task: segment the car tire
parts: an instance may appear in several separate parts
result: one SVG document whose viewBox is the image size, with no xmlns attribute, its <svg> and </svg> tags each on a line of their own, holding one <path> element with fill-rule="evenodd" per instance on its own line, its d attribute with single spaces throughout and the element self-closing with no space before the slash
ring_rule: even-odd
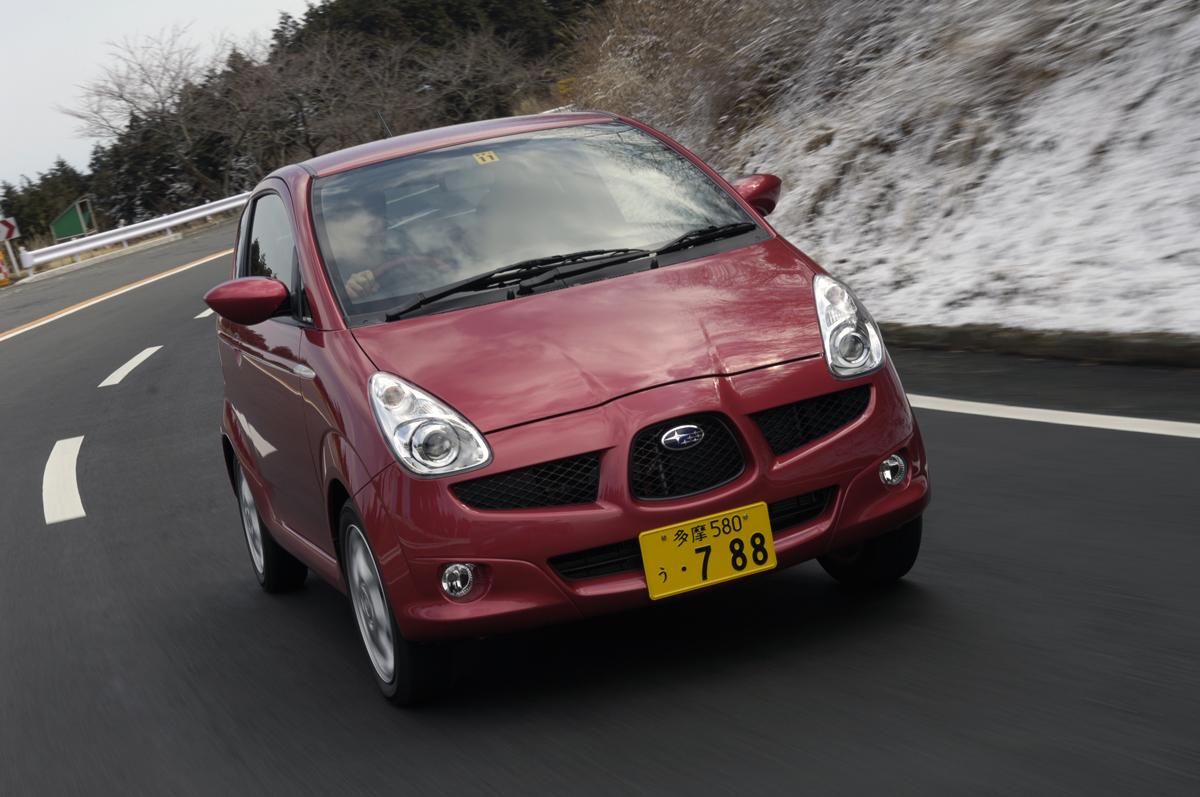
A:
<svg viewBox="0 0 1200 797">
<path fill-rule="evenodd" d="M 304 584 L 308 570 L 306 566 L 278 544 L 273 538 L 258 509 L 257 505 L 240 463 L 236 468 L 237 497 L 245 540 L 253 571 L 262 589 L 269 593 L 282 593 L 296 590 Z"/>
<path fill-rule="evenodd" d="M 413 642 L 405 639 L 399 631 L 379 568 L 362 522 L 352 504 L 348 501 L 340 515 L 339 526 L 342 566 L 356 626 L 377 684 L 384 697 L 394 704 L 404 706 L 426 702 L 440 694 L 449 684 L 451 669 L 449 649 L 446 645 Z"/>
<path fill-rule="evenodd" d="M 918 517 L 898 528 L 881 536 L 838 550 L 817 559 L 828 574 L 847 587 L 863 590 L 879 589 L 894 583 L 906 575 L 911 569 L 919 554 L 922 532 L 922 518 Z"/>
</svg>

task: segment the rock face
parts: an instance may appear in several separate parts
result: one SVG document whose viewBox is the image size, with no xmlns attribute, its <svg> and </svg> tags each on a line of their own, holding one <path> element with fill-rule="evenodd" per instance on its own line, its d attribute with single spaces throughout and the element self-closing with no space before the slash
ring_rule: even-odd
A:
<svg viewBox="0 0 1200 797">
<path fill-rule="evenodd" d="M 784 196 L 771 221 L 832 271 L 850 280 L 880 319 L 907 324 L 992 324 L 1037 329 L 1200 334 L 1200 12 L 1194 2 L 1163 0 L 1135 4 L 1088 0 L 983 0 L 971 3 L 943 0 L 789 2 L 766 0 L 744 19 L 717 0 L 701 0 L 690 14 L 650 13 L 636 35 L 613 26 L 606 47 L 593 52 L 597 76 L 623 74 L 621 85 L 583 84 L 592 105 L 608 103 L 662 125 L 731 174 L 767 170 L 784 177 Z M 609 15 L 636 12 L 644 0 L 610 0 Z M 710 47 L 695 47 L 687 29 L 717 39 Z M 678 59 L 662 54 L 674 46 L 681 50 Z M 641 97 L 628 89 L 640 81 Z"/>
</svg>

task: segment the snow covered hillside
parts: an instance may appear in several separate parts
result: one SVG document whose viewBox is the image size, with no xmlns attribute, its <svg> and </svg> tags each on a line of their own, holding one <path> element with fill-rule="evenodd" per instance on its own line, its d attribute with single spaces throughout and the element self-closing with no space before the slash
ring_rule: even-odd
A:
<svg viewBox="0 0 1200 797">
<path fill-rule="evenodd" d="M 719 0 L 613 0 L 585 45 L 580 81 L 584 104 L 629 112 L 665 127 L 729 174 L 771 171 L 784 178 L 785 196 L 771 219 L 780 231 L 853 285 L 881 321 L 938 325 L 983 323 L 1025 328 L 1200 333 L 1200 2 L 1177 0 L 1126 2 L 1019 0 L 898 0 L 894 2 L 767 0 L 737 9 Z"/>
</svg>

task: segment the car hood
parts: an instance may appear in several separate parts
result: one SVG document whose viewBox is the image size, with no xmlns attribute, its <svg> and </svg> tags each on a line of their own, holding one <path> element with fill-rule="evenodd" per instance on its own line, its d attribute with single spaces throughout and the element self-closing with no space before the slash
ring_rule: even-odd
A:
<svg viewBox="0 0 1200 797">
<path fill-rule="evenodd" d="M 739 249 L 656 269 L 456 311 L 423 316 L 356 329 L 353 334 L 376 367 L 405 379 L 448 402 L 485 433 L 598 405 L 630 393 L 691 378 L 737 373 L 823 352 L 811 289 L 814 265 L 781 239 L 774 238 Z"/>
</svg>

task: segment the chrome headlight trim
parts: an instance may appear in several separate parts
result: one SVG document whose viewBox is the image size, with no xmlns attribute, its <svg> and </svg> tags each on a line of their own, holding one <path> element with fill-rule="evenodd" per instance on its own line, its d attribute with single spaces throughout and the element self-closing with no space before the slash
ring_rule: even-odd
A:
<svg viewBox="0 0 1200 797">
<path fill-rule="evenodd" d="M 448 405 L 430 394 L 394 375 L 379 371 L 371 377 L 368 387 L 369 400 L 380 431 L 398 461 L 413 475 L 428 478 L 460 473 L 484 467 L 492 461 L 492 452 L 482 434 L 464 417 Z M 441 435 L 440 456 L 434 456 L 424 449 L 433 435 Z"/>
<path fill-rule="evenodd" d="M 855 378 L 869 374 L 879 369 L 884 361 L 885 349 L 879 328 L 865 307 L 847 286 L 830 276 L 822 274 L 813 278 L 813 288 L 826 362 L 832 374 L 839 379 Z"/>
</svg>

